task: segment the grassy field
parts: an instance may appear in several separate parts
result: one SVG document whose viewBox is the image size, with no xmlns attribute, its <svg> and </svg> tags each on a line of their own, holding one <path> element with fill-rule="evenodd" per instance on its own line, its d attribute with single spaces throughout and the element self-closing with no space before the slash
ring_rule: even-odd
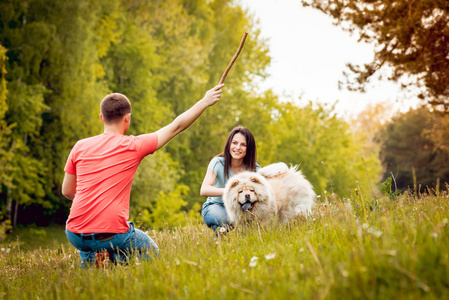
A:
<svg viewBox="0 0 449 300">
<path fill-rule="evenodd" d="M 78 267 L 80 260 L 74 248 L 67 243 L 61 227 L 47 229 L 29 228 L 16 232 L 0 246 L 0 299 L 253 299 L 449 299 L 449 196 L 445 193 L 439 195 L 423 196 L 418 199 L 406 195 L 396 199 L 367 197 L 355 194 L 349 199 L 324 199 L 316 206 L 312 217 L 293 221 L 289 224 L 254 224 L 244 229 L 238 228 L 218 238 L 204 225 L 191 225 L 185 228 L 150 233 L 160 248 L 160 255 L 147 263 L 133 259 L 129 265 L 110 266 L 103 269 L 91 268 L 82 270 Z"/>
</svg>

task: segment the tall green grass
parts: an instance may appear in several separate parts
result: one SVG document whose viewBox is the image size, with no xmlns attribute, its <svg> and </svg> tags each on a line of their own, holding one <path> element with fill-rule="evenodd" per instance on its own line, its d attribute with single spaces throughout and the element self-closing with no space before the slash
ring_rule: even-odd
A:
<svg viewBox="0 0 449 300">
<path fill-rule="evenodd" d="M 237 228 L 223 236 L 216 237 L 211 230 L 200 224 L 192 225 L 182 228 L 149 233 L 160 248 L 160 255 L 145 263 L 134 258 L 128 265 L 109 266 L 103 269 L 82 269 L 78 267 L 80 260 L 74 248 L 66 242 L 58 244 L 41 242 L 41 247 L 27 250 L 23 242 L 20 248 L 14 240 L 4 243 L 0 252 L 0 298 L 7 299 L 250 299 L 449 299 L 449 240 L 448 236 L 449 200 L 447 192 L 436 196 L 423 196 L 418 199 L 409 196 L 376 198 L 356 192 L 348 199 L 330 199 L 324 194 L 311 217 L 294 220 L 288 224 L 256 223 L 244 228 Z"/>
</svg>

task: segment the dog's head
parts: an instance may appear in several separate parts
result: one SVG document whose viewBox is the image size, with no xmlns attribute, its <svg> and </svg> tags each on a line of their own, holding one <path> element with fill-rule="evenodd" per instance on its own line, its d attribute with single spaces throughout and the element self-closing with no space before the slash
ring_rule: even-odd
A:
<svg viewBox="0 0 449 300">
<path fill-rule="evenodd" d="M 224 190 L 223 198 L 223 202 L 231 222 L 235 224 L 242 221 L 248 221 L 256 219 L 260 219 L 261 220 L 271 213 L 274 213 L 274 202 L 275 200 L 273 191 L 267 180 L 261 175 L 255 172 L 246 171 L 238 174 L 231 178 L 227 183 Z"/>
<path fill-rule="evenodd" d="M 240 204 L 242 210 L 246 212 L 251 211 L 257 201 L 259 201 L 258 191 L 262 185 L 261 181 L 257 176 L 253 174 L 246 178 L 242 178 L 238 177 L 232 180 L 230 184 L 230 192 L 235 195 L 234 200 Z"/>
</svg>

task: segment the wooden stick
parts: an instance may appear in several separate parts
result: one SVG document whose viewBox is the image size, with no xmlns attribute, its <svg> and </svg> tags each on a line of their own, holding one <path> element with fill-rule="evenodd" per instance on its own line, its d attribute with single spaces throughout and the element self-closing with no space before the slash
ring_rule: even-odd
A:
<svg viewBox="0 0 449 300">
<path fill-rule="evenodd" d="M 248 34 L 249 33 L 245 32 L 239 46 L 237 51 L 228 65 L 219 82 L 219 84 L 222 84 L 224 81 L 229 71 L 240 53 L 241 49 L 242 49 L 245 42 L 246 38 Z"/>
</svg>

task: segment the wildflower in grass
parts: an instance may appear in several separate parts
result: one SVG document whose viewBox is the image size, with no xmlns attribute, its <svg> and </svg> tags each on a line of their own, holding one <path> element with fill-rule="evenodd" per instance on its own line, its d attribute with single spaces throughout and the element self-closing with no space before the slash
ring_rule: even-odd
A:
<svg viewBox="0 0 449 300">
<path fill-rule="evenodd" d="M 397 252 L 396 250 L 386 250 L 384 253 L 391 256 L 396 256 Z"/>
<path fill-rule="evenodd" d="M 374 227 L 369 227 L 367 231 L 369 232 L 367 233 L 369 233 L 376 237 L 380 237 L 382 235 L 382 231 Z"/>
<path fill-rule="evenodd" d="M 225 233 L 226 232 L 226 228 L 224 227 L 220 227 L 219 232 L 221 233 Z"/>
<path fill-rule="evenodd" d="M 276 257 L 276 253 L 273 253 L 265 255 L 265 259 L 268 260 L 274 259 Z"/>
<path fill-rule="evenodd" d="M 255 267 L 257 264 L 258 257 L 254 256 L 251 258 L 251 260 L 249 264 L 250 267 Z"/>
</svg>

